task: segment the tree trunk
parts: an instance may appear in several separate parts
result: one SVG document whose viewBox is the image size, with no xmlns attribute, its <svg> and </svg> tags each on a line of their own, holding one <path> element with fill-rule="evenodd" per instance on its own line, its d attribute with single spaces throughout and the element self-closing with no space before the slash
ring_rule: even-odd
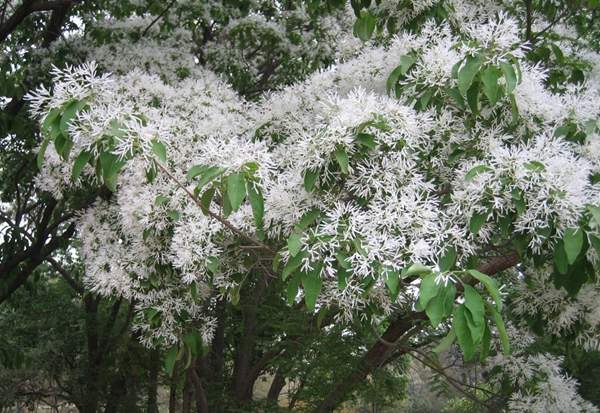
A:
<svg viewBox="0 0 600 413">
<path fill-rule="evenodd" d="M 86 312 L 86 321 L 85 325 L 86 331 L 88 364 L 86 374 L 86 394 L 83 403 L 83 409 L 82 413 L 96 413 L 98 408 L 99 394 L 99 357 L 98 336 L 97 301 L 92 295 L 87 294 L 84 301 Z"/>
<path fill-rule="evenodd" d="M 205 391 L 200 378 L 197 373 L 193 367 L 188 370 L 188 376 L 193 384 L 195 393 L 196 403 L 196 407 L 197 413 L 209 413 L 209 408 L 207 399 Z"/>
<path fill-rule="evenodd" d="M 152 350 L 150 354 L 150 365 L 148 382 L 147 393 L 147 407 L 146 409 L 147 413 L 158 413 L 157 393 L 158 387 L 158 376 L 160 365 L 160 353 L 156 350 Z"/>
<path fill-rule="evenodd" d="M 182 406 L 182 413 L 191 413 L 191 407 L 193 392 L 192 385 L 190 377 L 187 374 L 184 379 L 183 397 Z"/>
<path fill-rule="evenodd" d="M 286 383 L 285 380 L 285 376 L 282 374 L 281 369 L 278 369 L 274 377 L 268 392 L 267 397 L 267 404 L 270 406 L 277 406 L 278 402 L 279 396 L 282 390 Z"/>
<path fill-rule="evenodd" d="M 177 413 L 177 384 L 176 373 L 174 370 L 172 379 L 171 380 L 169 392 L 169 405 L 168 412 L 171 413 Z"/>
</svg>

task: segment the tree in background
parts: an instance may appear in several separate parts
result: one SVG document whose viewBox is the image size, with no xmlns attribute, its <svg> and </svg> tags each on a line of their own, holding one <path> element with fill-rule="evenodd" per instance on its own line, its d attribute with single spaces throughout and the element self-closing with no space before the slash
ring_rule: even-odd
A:
<svg viewBox="0 0 600 413">
<path fill-rule="evenodd" d="M 473 403 L 493 411 L 596 411 L 595 407 L 577 393 L 577 383 L 563 372 L 570 364 L 537 340 L 562 340 L 582 353 L 598 350 L 597 270 L 600 248 L 599 155 L 597 118 L 600 113 L 596 2 L 360 1 L 286 1 L 132 3 L 6 2 L 0 32 L 6 45 L 5 159 L 3 219 L 2 301 L 15 292 L 44 260 L 59 268 L 68 255 L 83 264 L 84 299 L 127 301 L 132 309 L 132 333 L 145 346 L 160 352 L 171 380 L 172 410 L 182 385 L 183 411 L 190 411 L 193 397 L 198 411 L 232 411 L 251 407 L 254 383 L 266 372 L 274 377 L 268 397 L 271 407 L 286 383 L 295 383 L 294 406 L 320 412 L 332 411 L 361 388 L 372 396 L 382 369 L 408 355 L 437 373 Z M 475 385 L 449 375 L 434 355 L 457 343 L 468 366 L 481 364 Z M 97 411 L 101 397 L 91 397 L 84 411 Z M 23 92 L 39 82 L 46 84 L 24 96 Z M 48 19 L 37 11 L 53 10 Z"/>
</svg>

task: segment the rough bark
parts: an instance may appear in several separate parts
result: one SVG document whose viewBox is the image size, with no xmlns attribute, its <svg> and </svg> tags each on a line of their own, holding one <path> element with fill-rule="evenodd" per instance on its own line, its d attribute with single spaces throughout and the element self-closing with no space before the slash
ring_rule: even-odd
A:
<svg viewBox="0 0 600 413">
<path fill-rule="evenodd" d="M 269 406 L 276 406 L 278 403 L 279 396 L 286 383 L 285 377 L 280 369 L 276 372 L 268 392 L 267 397 L 267 402 Z"/>
<path fill-rule="evenodd" d="M 158 413 L 157 390 L 158 392 L 158 376 L 160 365 L 160 353 L 156 350 L 152 350 L 150 353 L 150 364 L 148 381 L 147 392 L 147 404 L 146 409 L 147 413 Z"/>
</svg>

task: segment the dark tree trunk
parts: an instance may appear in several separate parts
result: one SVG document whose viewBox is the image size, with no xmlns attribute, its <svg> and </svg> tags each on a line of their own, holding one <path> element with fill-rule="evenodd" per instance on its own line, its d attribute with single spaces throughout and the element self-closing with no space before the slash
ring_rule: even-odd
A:
<svg viewBox="0 0 600 413">
<path fill-rule="evenodd" d="M 267 402 L 269 406 L 276 406 L 278 403 L 278 399 L 281 392 L 286 383 L 285 381 L 285 377 L 279 369 L 275 375 L 272 382 L 267 395 Z"/>
<path fill-rule="evenodd" d="M 175 371 L 172 378 L 171 379 L 169 395 L 169 410 L 168 408 L 169 413 L 176 413 L 177 411 L 177 381 Z"/>
<path fill-rule="evenodd" d="M 191 413 L 191 407 L 192 403 L 193 391 L 192 385 L 190 377 L 186 373 L 184 381 L 183 395 L 182 408 L 182 413 Z"/>
<path fill-rule="evenodd" d="M 146 409 L 147 413 L 158 413 L 157 393 L 158 387 L 158 376 L 160 365 L 160 353 L 156 350 L 152 350 L 150 354 L 150 364 L 148 381 L 147 392 L 147 405 Z"/>
<path fill-rule="evenodd" d="M 97 316 L 98 302 L 92 295 L 88 294 L 84 299 L 84 303 L 86 311 L 86 321 L 85 325 L 86 331 L 88 364 L 86 374 L 86 393 L 82 413 L 96 413 L 98 409 L 99 395 L 99 378 L 100 374 L 99 369 L 100 365 L 98 339 L 98 320 Z"/>
</svg>

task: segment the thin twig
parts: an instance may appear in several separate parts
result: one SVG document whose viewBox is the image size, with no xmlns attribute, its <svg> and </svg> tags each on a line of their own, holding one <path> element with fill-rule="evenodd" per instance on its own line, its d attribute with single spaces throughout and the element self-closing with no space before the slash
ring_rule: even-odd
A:
<svg viewBox="0 0 600 413">
<path fill-rule="evenodd" d="M 176 0 L 172 0 L 167 6 L 143 31 L 141 36 L 144 37 L 153 25 L 164 16 L 167 11 L 175 4 Z"/>
</svg>

